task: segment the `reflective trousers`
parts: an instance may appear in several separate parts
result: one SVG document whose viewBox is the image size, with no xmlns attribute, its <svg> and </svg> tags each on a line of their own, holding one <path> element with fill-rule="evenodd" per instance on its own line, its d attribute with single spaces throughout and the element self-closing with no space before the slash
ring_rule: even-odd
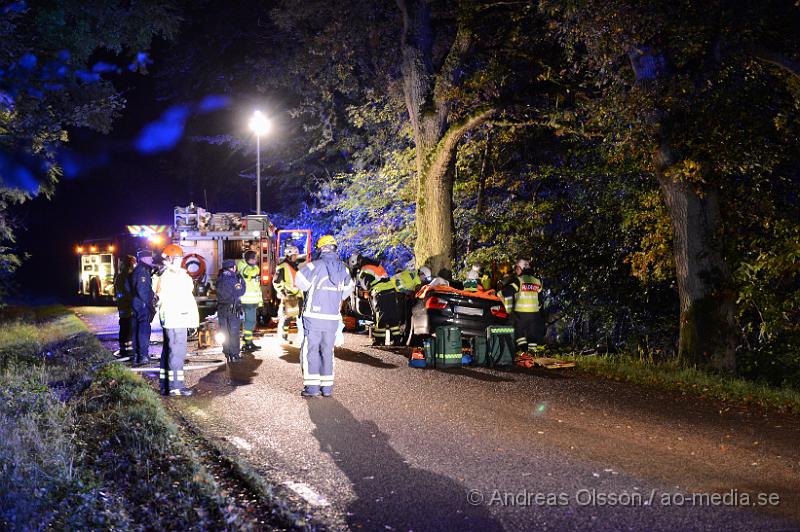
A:
<svg viewBox="0 0 800 532">
<path fill-rule="evenodd" d="M 514 320 L 514 324 L 516 343 L 516 349 L 518 353 L 527 351 L 529 344 L 539 344 L 543 343 L 545 333 L 544 320 L 541 312 L 535 312 L 531 313 L 516 313 Z"/>
<path fill-rule="evenodd" d="M 334 347 L 336 335 L 336 331 L 305 330 L 304 336 L 300 351 L 303 382 L 306 392 L 313 394 L 319 393 L 320 389 L 325 393 L 331 393 L 334 380 Z"/>
<path fill-rule="evenodd" d="M 247 343 L 252 342 L 253 338 L 253 333 L 256 327 L 257 319 L 257 314 L 258 304 L 243 304 L 242 306 L 244 311 L 243 340 Z"/>
<path fill-rule="evenodd" d="M 160 377 L 161 393 L 167 395 L 172 390 L 184 389 L 184 366 L 187 349 L 187 328 L 177 328 L 175 329 L 163 329 L 163 347 L 160 365 Z"/>
</svg>

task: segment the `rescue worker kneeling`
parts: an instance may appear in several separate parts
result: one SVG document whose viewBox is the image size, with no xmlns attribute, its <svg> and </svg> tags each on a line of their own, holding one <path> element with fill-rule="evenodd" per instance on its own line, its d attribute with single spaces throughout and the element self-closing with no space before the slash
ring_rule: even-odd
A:
<svg viewBox="0 0 800 532">
<path fill-rule="evenodd" d="M 173 396 L 192 395 L 191 391 L 184 387 L 184 366 L 187 350 L 187 329 L 199 327 L 199 313 L 193 293 L 194 284 L 190 276 L 181 266 L 183 251 L 181 247 L 175 244 L 169 244 L 163 251 L 165 269 L 156 282 L 156 295 L 158 299 L 158 311 L 163 330 L 163 348 L 160 369 L 161 394 Z"/>
<path fill-rule="evenodd" d="M 348 298 L 354 288 L 354 283 L 346 266 L 336 254 L 337 242 L 331 235 L 324 235 L 317 243 L 317 247 L 321 252 L 319 258 L 303 266 L 296 275 L 296 286 L 305 293 L 305 303 L 301 317 L 304 334 L 300 351 L 304 390 L 300 393 L 304 397 L 317 397 L 321 394 L 326 397 L 331 397 L 334 380 L 334 349 L 337 333 L 343 325 L 340 310 L 342 301 Z"/>
<path fill-rule="evenodd" d="M 242 309 L 240 298 L 246 291 L 244 280 L 237 272 L 235 260 L 228 259 L 223 262 L 221 271 L 218 277 L 216 286 L 218 301 L 217 313 L 220 332 L 224 335 L 223 346 L 223 351 L 228 361 L 233 362 L 241 360 L 240 351 L 240 341 L 239 336 L 241 324 L 240 316 Z"/>
</svg>

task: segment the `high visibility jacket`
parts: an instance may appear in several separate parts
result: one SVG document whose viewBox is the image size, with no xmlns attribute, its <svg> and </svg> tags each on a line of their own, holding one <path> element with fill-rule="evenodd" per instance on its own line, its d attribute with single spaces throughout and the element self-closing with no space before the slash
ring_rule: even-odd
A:
<svg viewBox="0 0 800 532">
<path fill-rule="evenodd" d="M 245 281 L 245 285 L 246 289 L 245 293 L 241 298 L 242 305 L 263 305 L 263 300 L 260 279 L 261 272 L 258 264 L 250 266 L 243 258 L 237 262 L 237 270 Z"/>
<path fill-rule="evenodd" d="M 421 286 L 422 282 L 416 270 L 407 270 L 407 269 L 398 273 L 392 278 L 395 282 L 396 288 L 399 292 L 414 293 Z"/>
<path fill-rule="evenodd" d="M 349 297 L 354 288 L 354 282 L 345 264 L 340 260 L 335 252 L 323 252 L 318 259 L 304 265 L 298 272 L 295 278 L 297 287 L 305 293 L 305 303 L 302 316 L 304 329 L 334 332 L 338 329 L 341 318 L 340 310 L 341 302 Z"/>
<path fill-rule="evenodd" d="M 542 281 L 529 273 L 523 272 L 523 274 L 515 278 L 503 289 L 504 303 L 507 310 L 522 314 L 523 313 L 534 313 L 540 311 L 539 294 L 542 289 Z"/>
<path fill-rule="evenodd" d="M 360 286 L 366 290 L 371 290 L 372 284 L 381 279 L 388 279 L 389 276 L 385 269 L 380 265 L 366 264 L 360 268 L 357 274 L 357 279 Z"/>
<path fill-rule="evenodd" d="M 196 328 L 199 324 L 199 313 L 193 293 L 194 285 L 193 281 L 186 271 L 178 266 L 168 266 L 156 281 L 156 294 L 158 298 L 158 306 L 159 316 L 164 328 L 172 329 L 183 328 Z"/>
<path fill-rule="evenodd" d="M 468 279 L 464 281 L 464 291 L 469 292 L 475 292 L 482 291 L 483 288 L 480 284 L 478 279 Z"/>
<path fill-rule="evenodd" d="M 370 294 L 374 296 L 381 293 L 391 291 L 396 291 L 396 285 L 394 280 L 386 278 L 384 279 L 379 279 L 372 283 L 370 289 Z"/>
<path fill-rule="evenodd" d="M 275 276 L 273 281 L 273 285 L 279 297 L 283 298 L 287 295 L 296 296 L 302 293 L 296 286 L 295 279 L 297 272 L 297 265 L 285 260 L 276 267 Z"/>
<path fill-rule="evenodd" d="M 491 277 L 487 274 L 482 274 L 479 281 L 480 285 L 483 289 L 483 291 L 487 291 L 492 288 L 491 287 L 492 285 L 491 281 Z"/>
</svg>

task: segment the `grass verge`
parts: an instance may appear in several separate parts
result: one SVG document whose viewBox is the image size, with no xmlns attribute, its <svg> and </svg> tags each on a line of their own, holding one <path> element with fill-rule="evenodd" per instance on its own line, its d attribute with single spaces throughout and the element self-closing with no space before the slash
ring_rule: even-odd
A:
<svg viewBox="0 0 800 532">
<path fill-rule="evenodd" d="M 0 435 L 0 529 L 26 530 L 70 529 L 246 530 L 258 526 L 228 497 L 220 494 L 217 483 L 200 464 L 192 449 L 185 443 L 156 393 L 143 378 L 112 362 L 110 354 L 72 313 L 62 306 L 33 309 L 5 309 L 0 317 Z"/>
<path fill-rule="evenodd" d="M 694 368 L 684 368 L 669 364 L 658 364 L 621 355 L 604 355 L 588 356 L 562 355 L 557 358 L 576 362 L 578 371 L 608 379 L 655 387 L 679 392 L 683 394 L 718 400 L 741 405 L 756 405 L 785 412 L 800 414 L 800 392 L 790 388 L 777 388 L 737 378 L 718 375 Z"/>
</svg>

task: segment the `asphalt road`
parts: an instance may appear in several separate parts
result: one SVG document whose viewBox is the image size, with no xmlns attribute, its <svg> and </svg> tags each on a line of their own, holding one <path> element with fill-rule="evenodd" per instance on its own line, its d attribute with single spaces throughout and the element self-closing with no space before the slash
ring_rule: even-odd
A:
<svg viewBox="0 0 800 532">
<path fill-rule="evenodd" d="M 170 399 L 211 438 L 225 439 L 273 484 L 334 529 L 399 530 L 776 530 L 800 530 L 800 418 L 752 408 L 736 407 L 581 375 L 574 371 L 461 369 L 448 371 L 410 369 L 403 353 L 369 347 L 366 335 L 347 335 L 345 348 L 337 348 L 335 397 L 328 399 L 302 399 L 298 351 L 268 335 L 260 340 L 262 350 L 240 364 L 188 372 L 187 382 L 197 394 L 190 398 Z M 81 307 L 75 310 L 110 346 L 115 343 L 116 317 L 112 308 Z"/>
</svg>

